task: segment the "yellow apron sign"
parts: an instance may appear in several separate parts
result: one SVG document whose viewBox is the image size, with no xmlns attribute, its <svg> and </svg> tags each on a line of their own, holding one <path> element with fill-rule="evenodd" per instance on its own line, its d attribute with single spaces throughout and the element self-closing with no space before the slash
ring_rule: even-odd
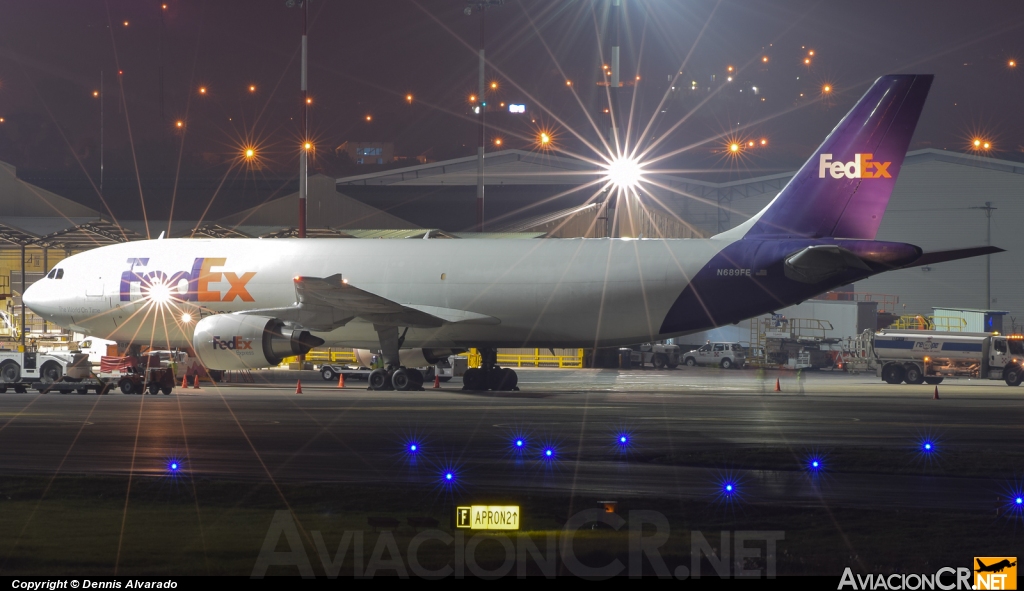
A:
<svg viewBox="0 0 1024 591">
<path fill-rule="evenodd" d="M 474 505 L 466 507 L 456 507 L 456 527 L 461 528 L 479 530 L 518 530 L 520 526 L 520 506 L 498 506 Z"/>
</svg>

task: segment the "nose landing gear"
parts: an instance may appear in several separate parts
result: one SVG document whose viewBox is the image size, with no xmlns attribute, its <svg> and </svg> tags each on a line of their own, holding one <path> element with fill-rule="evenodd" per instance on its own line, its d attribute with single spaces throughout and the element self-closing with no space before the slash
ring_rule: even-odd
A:
<svg viewBox="0 0 1024 591">
<path fill-rule="evenodd" d="M 497 350 L 493 348 L 479 348 L 481 356 L 481 367 L 468 369 L 463 376 L 463 391 L 482 391 L 486 390 L 503 391 L 518 391 L 518 377 L 516 372 L 509 368 L 501 368 L 497 366 L 496 361 Z"/>
</svg>

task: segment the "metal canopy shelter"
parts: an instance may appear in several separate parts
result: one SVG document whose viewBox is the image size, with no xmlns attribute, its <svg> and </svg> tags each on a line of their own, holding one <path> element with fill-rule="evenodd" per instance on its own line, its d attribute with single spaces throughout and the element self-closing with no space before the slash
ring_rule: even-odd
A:
<svg viewBox="0 0 1024 591">
<path fill-rule="evenodd" d="M 187 235 L 181 237 L 202 238 L 250 238 L 253 237 L 236 229 L 227 227 L 214 223 L 205 224 L 196 228 Z"/>
<path fill-rule="evenodd" d="M 101 219 L 68 227 L 38 238 L 32 241 L 32 245 L 44 248 L 60 248 L 66 251 L 89 249 L 107 245 L 145 239 L 141 234 L 108 221 Z"/>
</svg>

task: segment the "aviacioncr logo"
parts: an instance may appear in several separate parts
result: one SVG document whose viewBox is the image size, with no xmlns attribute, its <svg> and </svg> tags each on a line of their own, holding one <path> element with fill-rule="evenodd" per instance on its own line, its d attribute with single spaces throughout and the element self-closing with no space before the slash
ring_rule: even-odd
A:
<svg viewBox="0 0 1024 591">
<path fill-rule="evenodd" d="M 131 258 L 127 260 L 130 269 L 122 273 L 120 284 L 120 301 L 130 301 L 132 297 L 132 285 L 137 284 L 140 292 L 146 293 L 158 285 L 165 286 L 172 298 L 181 301 L 220 302 L 229 302 L 238 299 L 247 302 L 253 302 L 254 298 L 248 291 L 247 285 L 257 272 L 247 272 L 239 274 L 227 271 L 217 271 L 213 269 L 225 266 L 227 258 L 195 258 L 190 271 L 180 271 L 172 273 L 148 269 L 149 258 Z M 210 289 L 210 283 L 228 282 L 228 288 L 225 293 L 218 289 Z"/>
<path fill-rule="evenodd" d="M 892 162 L 877 162 L 872 160 L 873 154 L 861 154 L 857 153 L 851 162 L 832 161 L 833 154 L 821 154 L 819 158 L 819 178 L 825 178 L 827 171 L 834 179 L 846 178 L 850 179 L 857 178 L 891 178 L 888 168 Z"/>
</svg>

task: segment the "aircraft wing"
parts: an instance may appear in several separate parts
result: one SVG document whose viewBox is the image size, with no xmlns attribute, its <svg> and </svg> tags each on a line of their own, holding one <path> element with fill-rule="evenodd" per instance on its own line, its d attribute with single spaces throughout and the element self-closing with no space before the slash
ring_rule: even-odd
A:
<svg viewBox="0 0 1024 591">
<path fill-rule="evenodd" d="M 398 326 L 422 328 L 433 328 L 455 323 L 487 324 L 491 325 L 501 323 L 497 318 L 468 311 L 413 304 L 402 304 L 350 285 L 339 273 L 325 278 L 309 277 L 295 277 L 294 282 L 297 299 L 296 305 L 284 308 L 249 310 L 242 313 L 249 314 L 271 315 L 284 321 L 294 323 L 313 331 L 328 331 L 343 326 L 356 317 L 383 326 Z"/>
</svg>

